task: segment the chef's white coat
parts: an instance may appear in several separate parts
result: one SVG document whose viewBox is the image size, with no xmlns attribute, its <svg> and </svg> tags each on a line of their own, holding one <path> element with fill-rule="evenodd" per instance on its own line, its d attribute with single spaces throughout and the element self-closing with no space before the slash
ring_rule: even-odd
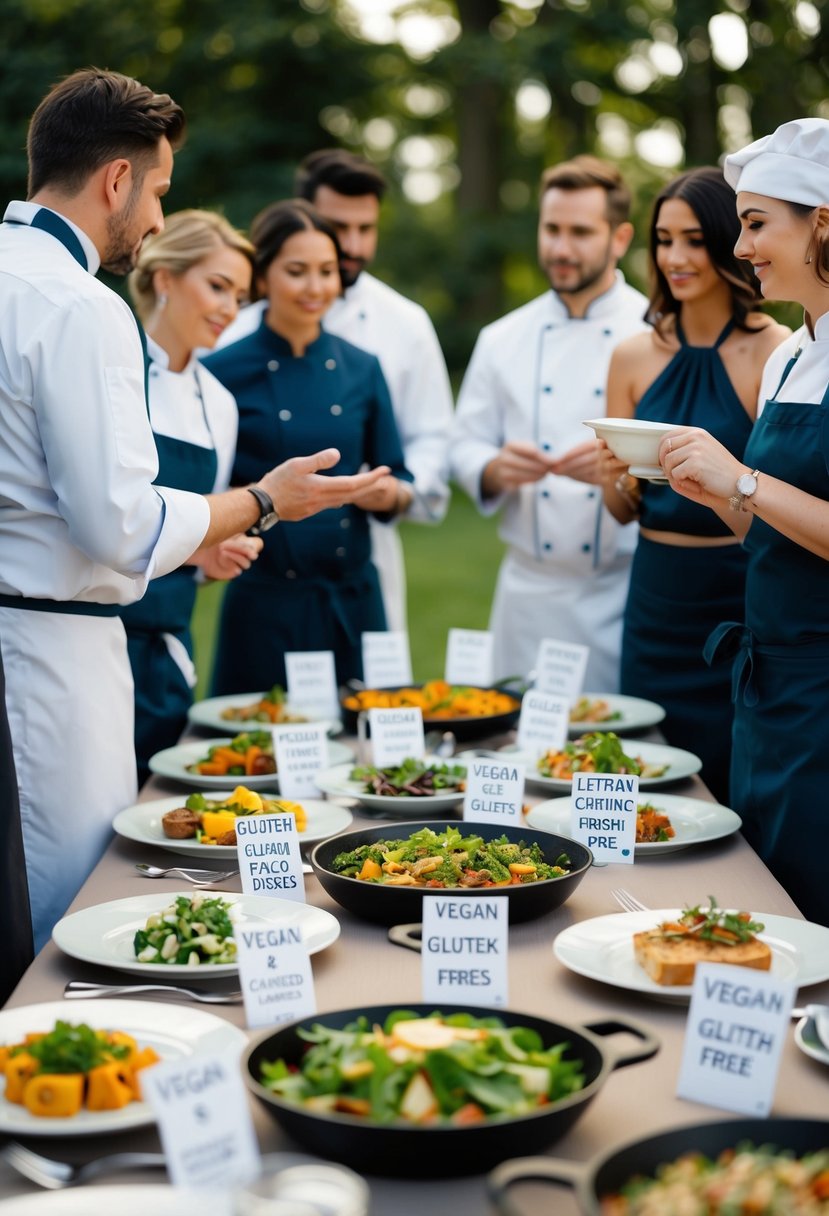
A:
<svg viewBox="0 0 829 1216">
<path fill-rule="evenodd" d="M 324 329 L 377 356 L 389 389 L 407 468 L 413 473 L 415 499 L 405 518 L 420 522 L 439 523 L 445 515 L 449 500 L 448 475 L 448 446 L 452 415 L 452 396 L 445 362 L 432 322 L 423 308 L 364 271 L 353 285 L 332 306 L 324 319 Z M 406 629 L 406 594 L 402 547 L 395 528 L 371 519 L 372 559 L 378 570 L 389 629 Z M 243 310 L 219 341 L 223 346 L 248 334 L 258 326 L 267 303 L 261 302 Z"/>
<path fill-rule="evenodd" d="M 460 393 L 451 442 L 452 474 L 487 516 L 501 509 L 500 534 L 509 547 L 499 573 L 490 624 L 495 636 L 494 676 L 527 675 L 534 666 L 539 643 L 545 636 L 590 645 L 585 688 L 611 692 L 618 688 L 622 620 L 636 529 L 619 527 L 604 507 L 600 487 L 552 474 L 511 494 L 483 500 L 480 485 L 483 469 L 507 441 L 533 441 L 547 454 L 558 457 L 594 436 L 582 423 L 606 412 L 605 386 L 611 352 L 621 340 L 646 328 L 643 317 L 648 301 L 618 274 L 611 290 L 592 302 L 585 318 L 571 318 L 563 301 L 552 290 L 486 327 L 479 336 Z"/>
<path fill-rule="evenodd" d="M 143 358 L 136 323 L 126 303 L 93 277 L 100 260 L 88 236 L 71 224 L 86 254 L 89 274 L 51 234 L 26 226 L 39 208 L 20 202 L 9 205 L 5 219 L 23 222 L 0 226 L 0 592 L 59 601 L 126 604 L 141 597 L 150 578 L 175 569 L 198 547 L 209 525 L 209 509 L 203 497 L 150 485 L 158 467 L 145 401 Z M 41 946 L 106 846 L 114 814 L 134 800 L 133 690 L 121 619 L 0 607 L 0 642 L 6 673 L 6 696 L 20 792 L 21 813 L 36 944 Z"/>
</svg>

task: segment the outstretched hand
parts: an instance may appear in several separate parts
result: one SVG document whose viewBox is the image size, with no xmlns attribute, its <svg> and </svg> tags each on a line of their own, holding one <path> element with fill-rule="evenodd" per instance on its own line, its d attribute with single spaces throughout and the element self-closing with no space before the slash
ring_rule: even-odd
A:
<svg viewBox="0 0 829 1216">
<path fill-rule="evenodd" d="M 387 466 L 380 466 L 367 472 L 345 476 L 324 476 L 321 471 L 334 467 L 340 461 L 340 452 L 333 447 L 309 456 L 296 457 L 289 459 L 266 474 L 259 483 L 271 498 L 280 519 L 288 521 L 302 520 L 325 509 L 334 508 L 356 501 L 391 472 Z"/>
</svg>

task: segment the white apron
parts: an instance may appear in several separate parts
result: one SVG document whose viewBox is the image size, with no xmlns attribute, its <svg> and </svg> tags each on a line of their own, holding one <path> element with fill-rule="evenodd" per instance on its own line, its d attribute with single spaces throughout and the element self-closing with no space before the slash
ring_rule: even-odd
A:
<svg viewBox="0 0 829 1216">
<path fill-rule="evenodd" d="M 62 916 L 109 843 L 113 815 L 136 800 L 137 792 L 133 740 L 133 688 L 123 625 L 118 617 L 97 617 L 0 607 L 0 636 L 6 676 L 6 695 L 20 796 L 20 806 L 36 951 L 49 940 L 54 923 Z"/>
</svg>

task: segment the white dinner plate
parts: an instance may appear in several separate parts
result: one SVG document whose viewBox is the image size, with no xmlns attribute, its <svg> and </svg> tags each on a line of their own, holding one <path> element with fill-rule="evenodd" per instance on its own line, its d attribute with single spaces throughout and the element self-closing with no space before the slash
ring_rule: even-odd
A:
<svg viewBox="0 0 829 1216">
<path fill-rule="evenodd" d="M 675 837 L 663 842 L 640 843 L 635 846 L 635 854 L 659 856 L 729 836 L 741 827 L 741 819 L 733 810 L 719 804 L 681 796 L 660 793 L 650 797 L 639 795 L 639 803 L 650 802 L 657 809 L 667 814 L 676 833 Z M 526 815 L 527 822 L 534 828 L 570 837 L 570 825 L 572 797 L 550 799 L 533 807 Z"/>
<path fill-rule="evenodd" d="M 141 963 L 135 958 L 133 942 L 136 931 L 144 928 L 150 915 L 163 909 L 181 895 L 191 899 L 194 891 L 162 891 L 91 906 L 64 917 L 54 927 L 52 935 L 55 942 L 66 954 L 84 961 L 152 977 L 167 976 L 171 981 L 216 979 L 238 974 L 236 963 L 189 965 L 181 964 Z M 211 891 L 208 896 L 218 895 L 238 909 L 236 923 L 238 927 L 256 928 L 287 924 L 301 927 L 304 942 L 310 955 L 320 951 L 335 941 L 340 934 L 340 924 L 333 915 L 312 905 L 275 897 Z"/>
<path fill-rule="evenodd" d="M 618 913 L 590 919 L 570 926 L 558 934 L 553 945 L 554 956 L 569 970 L 600 982 L 666 999 L 689 999 L 692 986 L 658 985 L 634 959 L 633 935 L 653 928 L 662 922 L 676 919 L 683 910 L 675 908 Z M 758 935 L 772 950 L 771 974 L 782 980 L 795 980 L 799 987 L 829 980 L 829 928 L 805 921 L 752 910 L 753 918 L 764 924 L 764 931 Z"/>
<path fill-rule="evenodd" d="M 795 1040 L 799 1049 L 812 1058 L 824 1064 L 829 1066 L 829 1049 L 823 1043 L 819 1037 L 814 1019 L 808 1016 L 801 1019 L 797 1024 L 795 1030 Z"/>
<path fill-rule="evenodd" d="M 217 730 L 220 734 L 226 734 L 228 730 L 269 729 L 272 724 L 268 722 L 260 722 L 249 719 L 245 721 L 229 719 L 222 716 L 224 711 L 233 709 L 246 708 L 263 700 L 265 693 L 252 693 L 240 693 L 209 698 L 194 702 L 188 710 L 188 718 L 195 725 Z M 322 717 L 309 710 L 286 704 L 287 712 L 301 716 L 304 722 L 324 723 L 328 733 L 332 735 L 342 733 L 342 723 L 336 718 Z"/>
<path fill-rule="evenodd" d="M 181 855 L 208 860 L 212 857 L 225 860 L 236 860 L 238 848 L 234 845 L 201 845 L 195 838 L 175 839 L 165 836 L 161 818 L 169 812 L 183 806 L 188 795 L 182 795 L 136 804 L 120 812 L 113 821 L 113 828 L 117 834 L 142 844 L 156 846 Z M 301 803 L 307 814 L 307 828 L 299 834 L 300 844 L 320 841 L 343 831 L 352 823 L 353 815 L 346 808 L 325 800 L 302 799 Z M 232 791 L 211 791 L 203 791 L 207 798 L 221 801 L 229 797 Z"/>
<path fill-rule="evenodd" d="M 232 1059 L 239 1056 L 247 1041 L 244 1031 L 214 1014 L 182 1004 L 174 1009 L 159 1002 L 99 999 L 85 1003 L 83 1010 L 64 1000 L 0 1010 L 0 1042 L 6 1044 L 20 1041 L 26 1033 L 52 1030 L 58 1018 L 75 1025 L 84 1023 L 96 1029 L 121 1030 L 135 1037 L 140 1047 L 151 1046 L 166 1061 L 222 1056 Z M 123 1131 L 153 1123 L 154 1118 L 148 1102 L 133 1102 L 117 1110 L 103 1111 L 82 1110 L 75 1116 L 64 1118 L 46 1118 L 33 1115 L 25 1107 L 0 1099 L 0 1134 L 10 1136 L 90 1136 Z M 109 1209 L 125 1216 L 125 1210 L 119 1206 Z M 0 1093 L 5 1087 L 5 1080 L 0 1076 Z M 9 1208 L 5 1200 L 2 1204 L 4 1215 Z M 152 1208 L 154 1216 L 159 1216 L 158 1209 Z"/>
<path fill-rule="evenodd" d="M 158 775 L 191 785 L 198 784 L 210 789 L 226 789 L 230 783 L 244 784 L 251 789 L 279 789 L 278 774 L 251 776 L 234 775 L 208 776 L 189 771 L 188 767 L 206 758 L 211 746 L 228 746 L 232 739 L 228 737 L 193 741 L 160 751 L 149 759 L 149 769 Z M 329 764 L 338 764 L 353 760 L 353 752 L 347 745 L 328 739 Z"/>
<path fill-rule="evenodd" d="M 382 795 L 364 792 L 365 782 L 350 779 L 350 774 L 357 763 L 352 759 L 350 763 L 337 765 L 321 773 L 316 780 L 319 788 L 330 796 L 356 799 L 364 806 L 374 810 L 393 812 L 396 817 L 402 815 L 418 819 L 428 819 L 433 812 L 446 811 L 463 803 L 464 791 L 446 791 L 420 797 Z M 435 760 L 440 764 L 452 764 L 456 762 L 456 758 Z"/>
<path fill-rule="evenodd" d="M 621 715 L 605 721 L 598 722 L 588 721 L 569 722 L 569 734 L 571 738 L 579 737 L 587 732 L 612 731 L 617 733 L 644 729 L 660 722 L 664 719 L 666 711 L 662 706 L 652 701 L 619 694 L 587 692 L 582 695 L 592 701 L 598 700 L 606 702 L 611 713 Z"/>
<path fill-rule="evenodd" d="M 648 789 L 665 785 L 698 773 L 702 766 L 700 758 L 688 751 L 661 744 L 627 738 L 622 743 L 624 754 L 633 757 L 641 757 L 645 764 L 668 765 L 664 775 L 657 777 L 640 777 L 640 789 Z M 566 793 L 570 791 L 572 786 L 571 779 L 546 777 L 537 772 L 535 759 L 522 752 L 514 745 L 508 745 L 499 750 L 504 754 L 512 754 L 513 758 L 522 760 L 526 767 L 526 783 L 548 791 Z M 583 730 L 581 734 L 592 733 Z"/>
<path fill-rule="evenodd" d="M 129 1186 L 107 1186 L 81 1187 L 55 1192 L 42 1192 L 3 1200 L 3 1216 L 114 1216 L 147 1216 L 148 1211 L 154 1216 L 231 1216 L 231 1201 L 228 1196 L 187 1190 L 169 1185 L 136 1184 Z"/>
</svg>

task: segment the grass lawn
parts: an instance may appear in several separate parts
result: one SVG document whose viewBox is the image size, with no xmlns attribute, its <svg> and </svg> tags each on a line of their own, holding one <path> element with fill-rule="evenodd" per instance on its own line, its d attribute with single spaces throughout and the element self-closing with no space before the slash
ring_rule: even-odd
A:
<svg viewBox="0 0 829 1216">
<path fill-rule="evenodd" d="M 455 490 L 446 520 L 438 527 L 404 523 L 400 527 L 405 553 L 408 584 L 408 615 L 414 679 L 420 681 L 443 675 L 447 635 L 449 627 L 486 628 L 497 573 L 504 547 L 497 535 L 495 520 L 482 518 L 463 492 Z M 223 591 L 223 584 L 213 584 L 199 589 L 193 623 L 196 664 L 199 673 L 198 698 L 208 695 L 219 612 Z"/>
</svg>

